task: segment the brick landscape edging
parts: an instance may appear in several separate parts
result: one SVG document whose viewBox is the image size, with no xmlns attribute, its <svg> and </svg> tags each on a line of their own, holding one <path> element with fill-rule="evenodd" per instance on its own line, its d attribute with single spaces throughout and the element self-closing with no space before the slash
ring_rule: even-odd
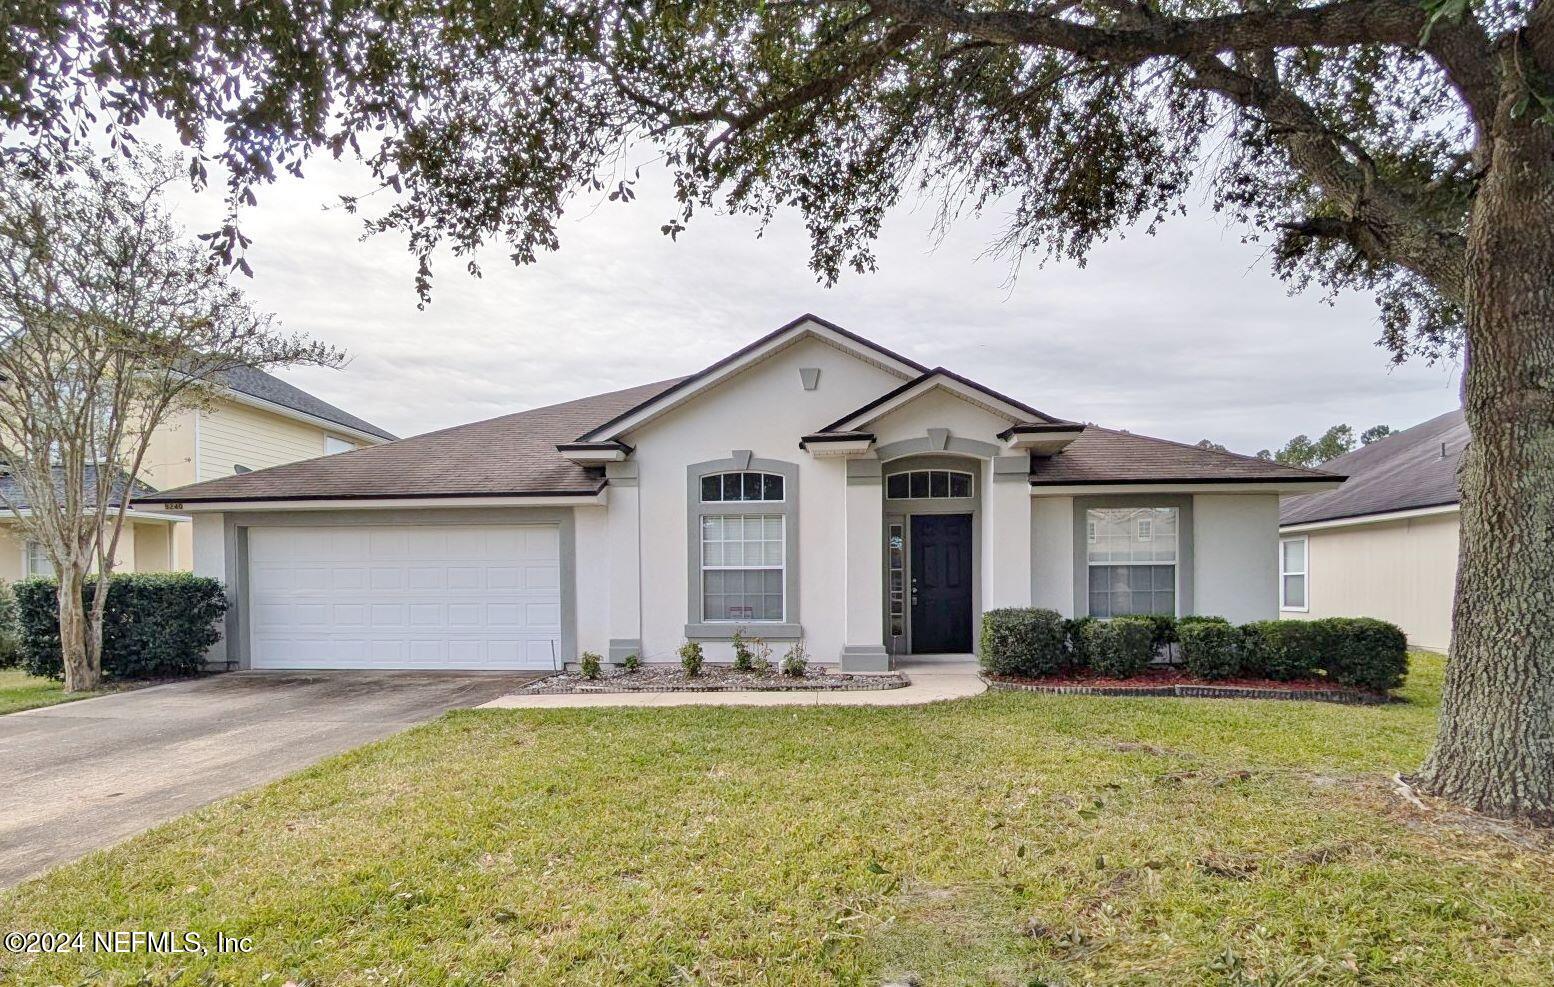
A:
<svg viewBox="0 0 1554 987">
<path fill-rule="evenodd" d="M 1391 701 L 1389 697 L 1345 690 L 1304 690 L 1179 684 L 1160 686 L 1118 686 L 1050 685 L 1001 681 L 982 676 L 990 690 L 1015 691 L 1061 695 L 1066 694 L 1133 697 L 1258 699 L 1315 701 L 1362 705 L 1383 704 Z"/>
</svg>

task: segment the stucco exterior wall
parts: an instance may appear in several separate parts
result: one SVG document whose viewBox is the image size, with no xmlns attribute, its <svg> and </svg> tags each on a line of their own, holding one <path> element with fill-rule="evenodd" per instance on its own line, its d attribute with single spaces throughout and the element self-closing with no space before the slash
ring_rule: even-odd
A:
<svg viewBox="0 0 1554 987">
<path fill-rule="evenodd" d="M 1391 621 L 1403 628 L 1413 646 L 1443 652 L 1449 649 L 1458 553 L 1459 515 L 1454 512 L 1400 520 L 1288 533 L 1283 537 L 1306 537 L 1308 542 L 1308 591 L 1310 607 L 1305 611 L 1284 610 L 1280 616 L 1296 620 L 1335 616 L 1368 616 Z"/>
<path fill-rule="evenodd" d="M 1277 546 L 1279 502 L 1276 494 L 1221 495 L 1198 494 L 1193 497 L 1193 519 L 1194 613 L 1222 616 L 1235 623 L 1275 618 L 1278 610 Z"/>
<path fill-rule="evenodd" d="M 573 508 L 576 555 L 577 651 L 591 651 L 604 657 L 610 656 L 610 577 L 611 549 L 608 537 L 607 508 L 601 505 Z M 565 655 L 562 660 L 572 660 L 575 656 Z"/>
<path fill-rule="evenodd" d="M 1031 593 L 1033 606 L 1052 609 L 1071 619 L 1075 614 L 1075 595 L 1073 582 L 1075 569 L 1074 505 L 1072 496 L 1039 496 L 1031 498 Z"/>
<path fill-rule="evenodd" d="M 755 458 L 793 463 L 798 469 L 798 557 L 787 562 L 799 572 L 797 600 L 787 601 L 790 614 L 795 603 L 806 646 L 818 660 L 832 661 L 842 651 L 845 625 L 845 521 L 846 471 L 843 459 L 816 459 L 798 448 L 799 437 L 822 427 L 875 396 L 896 387 L 905 379 L 812 337 L 789 346 L 687 404 L 625 436 L 640 470 L 642 658 L 648 661 L 673 661 L 683 638 L 691 607 L 686 569 L 700 560 L 688 559 L 687 465 L 730 457 L 734 450 L 750 450 Z M 708 660 L 727 661 L 733 652 L 725 642 L 705 644 Z M 803 389 L 800 368 L 820 368 L 816 390 Z M 580 555 L 579 568 L 601 564 Z M 787 643 L 775 642 L 778 655 Z"/>
</svg>

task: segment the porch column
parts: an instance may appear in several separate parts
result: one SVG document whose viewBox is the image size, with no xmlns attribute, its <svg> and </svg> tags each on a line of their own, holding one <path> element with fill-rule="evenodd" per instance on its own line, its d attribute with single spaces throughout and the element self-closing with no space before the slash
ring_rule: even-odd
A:
<svg viewBox="0 0 1554 987">
<path fill-rule="evenodd" d="M 890 657 L 883 644 L 884 604 L 883 559 L 883 488 L 880 462 L 875 459 L 851 459 L 846 462 L 847 471 L 844 504 L 845 621 L 843 650 L 838 660 L 841 670 L 849 672 L 881 672 L 891 669 Z"/>
<path fill-rule="evenodd" d="M 1032 530 L 1031 526 L 1032 508 L 1029 481 L 1029 456 L 997 456 L 991 463 L 991 479 L 984 500 L 986 543 L 990 562 L 988 569 L 991 585 L 984 587 L 983 610 L 1004 607 L 1029 607 L 1031 603 Z"/>
<path fill-rule="evenodd" d="M 610 557 L 609 574 L 609 661 L 619 663 L 632 653 L 642 657 L 641 625 L 640 506 L 640 488 L 638 484 L 638 464 L 632 460 L 605 464 L 610 491 L 607 518 L 607 527 Z"/>
</svg>

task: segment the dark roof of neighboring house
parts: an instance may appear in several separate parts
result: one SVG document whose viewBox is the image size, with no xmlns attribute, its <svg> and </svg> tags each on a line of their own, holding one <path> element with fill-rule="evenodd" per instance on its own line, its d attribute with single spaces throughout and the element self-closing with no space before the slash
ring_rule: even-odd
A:
<svg viewBox="0 0 1554 987">
<path fill-rule="evenodd" d="M 559 455 L 555 445 L 569 442 L 588 429 L 675 386 L 682 378 L 676 378 L 446 429 L 359 450 L 218 479 L 139 499 L 144 502 L 187 502 L 501 496 L 592 495 L 604 485 L 601 476 Z"/>
<path fill-rule="evenodd" d="M 1165 483 L 1330 482 L 1344 478 L 1329 471 L 1304 469 L 1265 460 L 1086 424 L 1081 435 L 1053 457 L 1032 457 L 1030 481 L 1033 486 L 1095 485 L 1125 483 Z"/>
<path fill-rule="evenodd" d="M 250 368 L 237 368 L 225 373 L 224 380 L 228 387 L 243 394 L 276 404 L 292 410 L 392 441 L 396 436 L 263 371 Z"/>
<path fill-rule="evenodd" d="M 11 505 L 18 509 L 26 509 L 31 506 L 25 499 L 14 475 L 7 471 L 0 474 L 0 505 Z M 88 464 L 85 468 L 84 483 L 88 500 L 83 506 L 95 507 L 95 494 L 97 487 L 97 466 Z M 113 467 L 116 473 L 111 490 L 109 506 L 118 506 L 124 493 L 127 476 L 121 468 Z M 155 493 L 157 489 L 137 480 L 131 492 L 132 499 L 139 499 Z M 54 472 L 54 483 L 57 495 L 63 496 L 62 469 L 55 467 Z"/>
<path fill-rule="evenodd" d="M 1470 435 L 1462 409 L 1458 409 L 1364 446 L 1323 464 L 1323 468 L 1348 475 L 1347 481 L 1336 490 L 1284 499 L 1281 511 L 1281 525 L 1309 523 L 1453 504 L 1459 502 L 1458 467 Z"/>
</svg>

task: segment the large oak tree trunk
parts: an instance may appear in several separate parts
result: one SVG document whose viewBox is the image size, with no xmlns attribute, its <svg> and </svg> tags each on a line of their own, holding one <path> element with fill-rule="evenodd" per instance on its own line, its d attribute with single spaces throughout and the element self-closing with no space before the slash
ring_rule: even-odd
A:
<svg viewBox="0 0 1554 987">
<path fill-rule="evenodd" d="M 83 582 L 79 574 L 72 569 L 64 568 L 58 574 L 58 589 L 57 594 L 61 651 L 67 692 L 93 690 L 100 684 L 100 665 L 97 659 L 97 649 L 90 647 L 91 632 L 82 595 Z"/>
<path fill-rule="evenodd" d="M 1461 471 L 1461 536 L 1452 646 L 1436 744 L 1416 780 L 1421 789 L 1491 814 L 1554 825 L 1554 127 L 1512 116 L 1515 92 L 1507 94 L 1494 125 L 1493 156 L 1471 212 L 1467 260 L 1467 361 L 1464 408 L 1472 438 Z"/>
</svg>

